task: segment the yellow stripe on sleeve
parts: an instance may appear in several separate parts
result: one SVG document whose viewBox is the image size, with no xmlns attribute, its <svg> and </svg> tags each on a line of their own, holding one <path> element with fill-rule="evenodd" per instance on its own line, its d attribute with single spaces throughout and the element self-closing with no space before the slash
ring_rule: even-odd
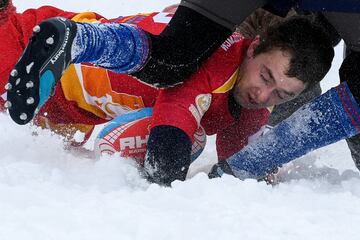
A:
<svg viewBox="0 0 360 240">
<path fill-rule="evenodd" d="M 236 82 L 238 76 L 239 70 L 238 68 L 227 81 L 221 86 L 213 91 L 212 93 L 225 93 L 232 89 L 234 85 Z"/>
</svg>

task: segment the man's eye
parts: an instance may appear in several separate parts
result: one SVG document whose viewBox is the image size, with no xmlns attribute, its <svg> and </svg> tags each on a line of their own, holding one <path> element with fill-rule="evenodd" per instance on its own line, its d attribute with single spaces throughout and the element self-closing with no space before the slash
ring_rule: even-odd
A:
<svg viewBox="0 0 360 240">
<path fill-rule="evenodd" d="M 266 85 L 270 84 L 269 83 L 269 80 L 263 75 L 261 73 L 260 77 L 261 75 L 261 78 Z"/>
<path fill-rule="evenodd" d="M 285 97 L 280 94 L 281 93 L 277 91 L 276 93 L 279 99 L 284 100 L 287 98 Z"/>
</svg>

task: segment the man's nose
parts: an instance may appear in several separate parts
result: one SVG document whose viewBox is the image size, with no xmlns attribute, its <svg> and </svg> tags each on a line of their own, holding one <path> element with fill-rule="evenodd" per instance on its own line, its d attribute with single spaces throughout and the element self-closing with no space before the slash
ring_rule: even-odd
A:
<svg viewBox="0 0 360 240">
<path fill-rule="evenodd" d="M 271 95 L 271 89 L 263 88 L 258 88 L 256 92 L 256 96 L 255 101 L 258 103 L 264 104 L 264 103 L 268 102 Z"/>
</svg>

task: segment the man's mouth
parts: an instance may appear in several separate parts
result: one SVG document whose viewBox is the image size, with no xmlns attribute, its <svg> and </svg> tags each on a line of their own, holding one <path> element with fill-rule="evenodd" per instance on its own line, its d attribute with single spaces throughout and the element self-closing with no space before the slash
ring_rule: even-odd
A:
<svg viewBox="0 0 360 240">
<path fill-rule="evenodd" d="M 253 99 L 249 93 L 248 95 L 248 99 L 247 100 L 250 105 L 256 105 L 257 103 L 254 99 L 254 97 Z"/>
</svg>

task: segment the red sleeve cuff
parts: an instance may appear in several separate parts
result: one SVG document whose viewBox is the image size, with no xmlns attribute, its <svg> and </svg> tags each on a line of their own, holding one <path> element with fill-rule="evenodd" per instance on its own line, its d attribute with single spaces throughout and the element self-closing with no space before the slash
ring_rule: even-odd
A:
<svg viewBox="0 0 360 240">
<path fill-rule="evenodd" d="M 155 107 L 153 117 L 152 127 L 163 125 L 173 126 L 182 130 L 188 135 L 192 142 L 194 141 L 194 133 L 198 128 L 198 124 L 188 109 L 185 109 L 178 106 L 175 110 L 173 104 L 166 104 L 164 103 L 157 107 Z"/>
</svg>

